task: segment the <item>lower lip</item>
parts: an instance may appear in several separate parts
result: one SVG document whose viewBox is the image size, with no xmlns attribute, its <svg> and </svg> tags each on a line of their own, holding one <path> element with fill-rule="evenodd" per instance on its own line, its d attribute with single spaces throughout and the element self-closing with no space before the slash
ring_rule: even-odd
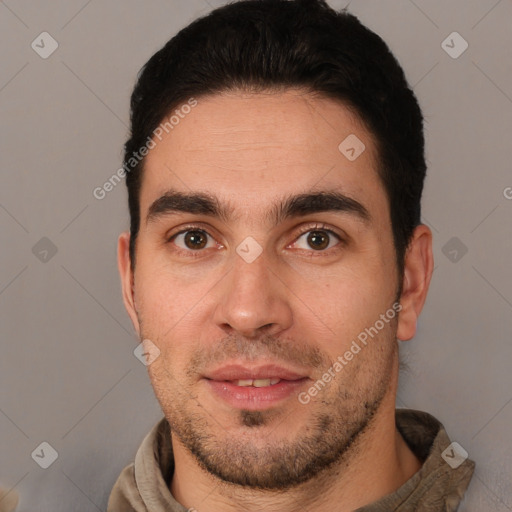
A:
<svg viewBox="0 0 512 512">
<path fill-rule="evenodd" d="M 231 405 L 236 408 L 251 410 L 258 410 L 267 408 L 292 395 L 297 394 L 299 389 L 303 387 L 308 378 L 304 378 L 292 381 L 282 380 L 278 383 L 274 385 L 257 388 L 252 386 L 239 386 L 227 381 L 217 381 L 205 379 L 210 388 L 220 397 Z"/>
</svg>

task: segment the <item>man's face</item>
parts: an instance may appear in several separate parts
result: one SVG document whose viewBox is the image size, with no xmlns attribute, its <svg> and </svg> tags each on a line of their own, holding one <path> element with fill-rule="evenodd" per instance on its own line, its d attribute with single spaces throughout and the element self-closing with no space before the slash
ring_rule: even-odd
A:
<svg viewBox="0 0 512 512">
<path fill-rule="evenodd" d="M 229 482 L 258 487 L 283 489 L 307 480 L 339 458 L 395 389 L 397 319 L 390 314 L 399 287 L 388 202 L 377 173 L 374 141 L 356 117 L 340 103 L 289 90 L 283 93 L 217 95 L 198 99 L 198 104 L 151 150 L 146 160 L 140 199 L 141 224 L 136 247 L 133 319 L 141 339 L 148 339 L 160 349 L 160 355 L 148 368 L 154 390 L 172 430 L 174 449 L 185 446 L 205 469 Z M 350 148 L 337 148 L 349 135 L 355 135 L 367 148 L 354 160 Z M 211 199 L 216 208 L 190 200 L 160 199 L 171 192 Z M 336 196 L 308 197 L 321 192 Z M 363 331 L 367 333 L 367 344 L 360 342 Z M 249 387 L 251 375 L 260 378 Z M 324 378 L 330 367 L 331 380 Z"/>
</svg>

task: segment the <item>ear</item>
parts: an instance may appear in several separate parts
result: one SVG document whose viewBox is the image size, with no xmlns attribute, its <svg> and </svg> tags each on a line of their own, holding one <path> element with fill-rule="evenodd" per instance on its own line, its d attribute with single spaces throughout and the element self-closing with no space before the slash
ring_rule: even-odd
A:
<svg viewBox="0 0 512 512">
<path fill-rule="evenodd" d="M 118 268 L 120 275 L 122 289 L 123 301 L 126 309 L 131 319 L 133 325 L 139 337 L 140 337 L 140 328 L 137 313 L 137 308 L 135 299 L 134 284 L 134 278 L 132 270 L 129 251 L 130 237 L 130 232 L 122 232 L 118 239 Z"/>
<path fill-rule="evenodd" d="M 411 241 L 406 252 L 404 264 L 403 287 L 400 301 L 402 308 L 399 313 L 397 332 L 397 338 L 402 341 L 409 340 L 415 335 L 416 331 L 418 318 L 425 302 L 433 270 L 432 237 L 431 231 L 427 226 L 422 224 L 415 228 Z"/>
</svg>

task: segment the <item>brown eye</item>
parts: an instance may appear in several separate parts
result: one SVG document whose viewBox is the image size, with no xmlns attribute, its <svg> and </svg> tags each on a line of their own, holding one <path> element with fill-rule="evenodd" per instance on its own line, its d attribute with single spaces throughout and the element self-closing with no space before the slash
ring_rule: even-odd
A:
<svg viewBox="0 0 512 512">
<path fill-rule="evenodd" d="M 187 231 L 184 236 L 184 242 L 186 246 L 190 249 L 201 249 L 205 247 L 207 243 L 207 239 L 204 232 L 200 231 Z"/>
<path fill-rule="evenodd" d="M 168 240 L 177 246 L 180 251 L 197 252 L 201 250 L 212 246 L 213 240 L 208 239 L 212 237 L 205 231 L 196 229 L 186 229 L 174 235 Z"/>
<path fill-rule="evenodd" d="M 307 241 L 313 249 L 318 250 L 322 250 L 329 246 L 329 236 L 325 232 L 321 231 L 311 231 L 307 237 Z"/>
<path fill-rule="evenodd" d="M 311 229 L 305 232 L 292 244 L 297 248 L 311 251 L 311 249 L 317 252 L 326 252 L 326 249 L 330 249 L 342 242 L 342 238 L 331 230 L 327 229 Z"/>
</svg>

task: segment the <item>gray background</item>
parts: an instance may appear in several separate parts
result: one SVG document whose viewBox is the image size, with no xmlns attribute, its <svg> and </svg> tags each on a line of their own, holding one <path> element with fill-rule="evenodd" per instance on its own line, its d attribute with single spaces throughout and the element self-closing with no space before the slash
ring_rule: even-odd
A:
<svg viewBox="0 0 512 512">
<path fill-rule="evenodd" d="M 101 201 L 93 198 L 92 190 L 101 185 L 120 167 L 123 144 L 127 134 L 129 94 L 140 66 L 184 25 L 222 3 L 203 0 L 100 1 L 68 0 L 39 2 L 8 0 L 0 3 L 0 107 L 1 111 L 0 266 L 0 485 L 20 492 L 19 511 L 105 511 L 109 492 L 123 466 L 131 462 L 143 437 L 162 415 L 143 365 L 132 355 L 137 341 L 122 303 L 116 263 L 116 235 L 128 226 L 125 184 L 121 183 Z M 435 268 L 430 293 L 414 340 L 402 344 L 402 354 L 410 368 L 401 378 L 398 405 L 429 411 L 443 421 L 451 438 L 461 444 L 478 465 L 462 511 L 512 511 L 512 312 L 512 178 L 510 152 L 512 129 L 512 0 L 393 0 L 381 1 L 353 0 L 348 9 L 385 39 L 403 66 L 425 112 L 428 168 L 424 197 L 424 222 L 433 229 Z M 58 451 L 58 459 L 47 469 L 42 469 L 30 455 L 44 441 Z M 455 30 L 470 44 L 467 50 L 454 60 L 441 44 Z M 30 45 L 45 30 L 60 46 L 45 60 Z M 332 7 L 343 8 L 347 2 L 331 0 Z M 460 49 L 460 41 L 448 44 Z"/>
</svg>

